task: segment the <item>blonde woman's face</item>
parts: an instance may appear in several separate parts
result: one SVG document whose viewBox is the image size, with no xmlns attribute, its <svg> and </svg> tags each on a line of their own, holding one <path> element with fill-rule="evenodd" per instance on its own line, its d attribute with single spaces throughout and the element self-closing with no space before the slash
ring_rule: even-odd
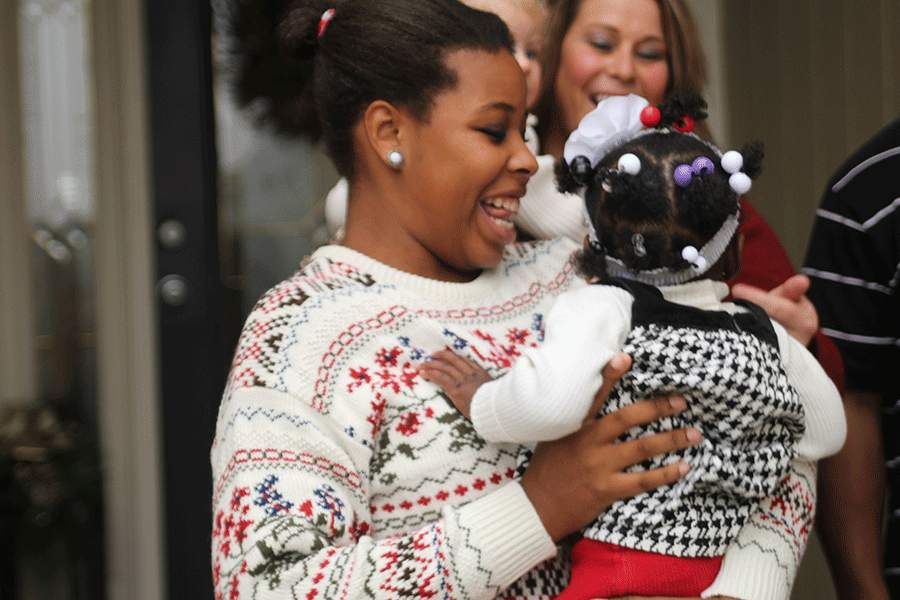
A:
<svg viewBox="0 0 900 600">
<path fill-rule="evenodd" d="M 598 101 L 610 96 L 633 93 L 643 97 L 656 106 L 663 100 L 670 78 L 668 56 L 659 7 L 655 0 L 583 0 L 577 15 L 564 36 L 561 48 L 560 60 L 554 87 L 562 124 L 567 134 L 575 130 L 583 117 L 597 106 Z"/>
<path fill-rule="evenodd" d="M 492 12 L 501 18 L 509 28 L 515 44 L 514 55 L 525 75 L 527 95 L 526 108 L 531 109 L 536 101 L 540 87 L 541 73 L 541 57 L 545 42 L 544 22 L 546 18 L 546 13 L 540 0 L 464 0 L 466 4 L 485 11 Z"/>
</svg>

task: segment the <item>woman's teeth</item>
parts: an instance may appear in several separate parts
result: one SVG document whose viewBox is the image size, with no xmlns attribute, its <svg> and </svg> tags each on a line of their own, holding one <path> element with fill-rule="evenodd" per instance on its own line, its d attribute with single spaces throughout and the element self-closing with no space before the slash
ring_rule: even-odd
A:
<svg viewBox="0 0 900 600">
<path fill-rule="evenodd" d="M 498 208 L 509 211 L 514 213 L 518 211 L 520 200 L 513 198 L 493 198 L 485 201 L 485 204 Z"/>
<path fill-rule="evenodd" d="M 518 199 L 512 198 L 494 198 L 483 201 L 486 206 L 504 211 L 503 215 L 497 215 L 494 211 L 488 210 L 487 215 L 494 223 L 501 227 L 508 229 L 513 229 L 514 225 L 512 221 L 518 211 L 520 203 Z"/>
</svg>

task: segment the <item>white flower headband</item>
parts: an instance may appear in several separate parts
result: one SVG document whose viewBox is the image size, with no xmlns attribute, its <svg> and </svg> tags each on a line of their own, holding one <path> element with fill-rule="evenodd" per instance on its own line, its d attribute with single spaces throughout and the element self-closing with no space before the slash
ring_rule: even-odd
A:
<svg viewBox="0 0 900 600">
<path fill-rule="evenodd" d="M 578 156 L 587 158 L 592 168 L 615 149 L 634 139 L 656 131 L 670 131 L 653 129 L 659 122 L 659 111 L 640 96 L 630 94 L 626 96 L 614 96 L 601 101 L 596 108 L 583 118 L 578 127 L 569 137 L 564 148 L 564 160 L 571 165 Z M 610 275 L 644 281 L 653 285 L 671 285 L 688 281 L 706 272 L 721 257 L 738 227 L 739 212 L 728 217 L 714 236 L 699 250 L 689 245 L 682 250 L 682 256 L 689 264 L 688 268 L 678 271 L 662 268 L 633 273 L 618 259 L 607 256 L 607 267 Z M 740 171 L 743 166 L 743 157 L 739 152 L 730 151 L 723 154 L 711 144 L 704 141 L 717 155 L 724 170 L 730 174 L 729 185 L 737 194 L 742 195 L 749 191 L 751 182 L 749 177 Z M 636 155 L 628 153 L 620 157 L 616 168 L 635 176 L 640 170 L 640 160 Z M 584 202 L 582 206 L 591 244 L 601 246 Z M 679 132 L 696 137 L 692 132 L 693 120 L 688 127 L 675 127 Z M 642 247 L 643 239 L 637 233 L 636 247 Z"/>
<path fill-rule="evenodd" d="M 644 127 L 640 117 L 641 111 L 650 104 L 645 98 L 632 94 L 625 96 L 615 96 L 602 100 L 597 107 L 583 118 L 576 129 L 569 137 L 564 148 L 564 158 L 570 165 L 577 156 L 584 156 L 589 159 L 592 167 L 596 166 L 600 160 L 616 148 L 640 135 Z"/>
</svg>

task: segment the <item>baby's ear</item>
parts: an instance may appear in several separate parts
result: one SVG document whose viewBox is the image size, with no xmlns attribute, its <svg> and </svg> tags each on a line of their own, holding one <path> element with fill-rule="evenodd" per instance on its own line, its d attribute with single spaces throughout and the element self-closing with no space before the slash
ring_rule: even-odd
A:
<svg viewBox="0 0 900 600">
<path fill-rule="evenodd" d="M 567 163 L 564 159 L 560 159 L 555 166 L 555 172 L 558 191 L 565 193 L 574 193 L 579 191 L 590 180 L 593 170 L 587 157 L 583 156 L 577 156 L 572 160 L 571 164 Z"/>
</svg>

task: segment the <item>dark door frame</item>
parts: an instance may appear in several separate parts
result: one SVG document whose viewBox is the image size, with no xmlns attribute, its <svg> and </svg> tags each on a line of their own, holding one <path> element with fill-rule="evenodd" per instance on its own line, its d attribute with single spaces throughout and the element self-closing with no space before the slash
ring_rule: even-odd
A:
<svg viewBox="0 0 900 600">
<path fill-rule="evenodd" d="M 215 123 L 213 106 L 211 44 L 211 8 L 209 0 L 148 0 L 145 4 L 154 222 L 157 228 L 167 222 L 183 225 L 183 240 L 176 235 L 164 244 L 157 234 L 156 269 L 158 281 L 175 281 L 175 304 L 168 303 L 157 288 L 164 498 L 167 585 L 170 599 L 200 599 L 213 597 L 210 557 L 211 507 L 212 484 L 209 457 L 217 409 L 224 387 L 229 359 L 223 345 L 223 300 L 217 240 Z"/>
</svg>

